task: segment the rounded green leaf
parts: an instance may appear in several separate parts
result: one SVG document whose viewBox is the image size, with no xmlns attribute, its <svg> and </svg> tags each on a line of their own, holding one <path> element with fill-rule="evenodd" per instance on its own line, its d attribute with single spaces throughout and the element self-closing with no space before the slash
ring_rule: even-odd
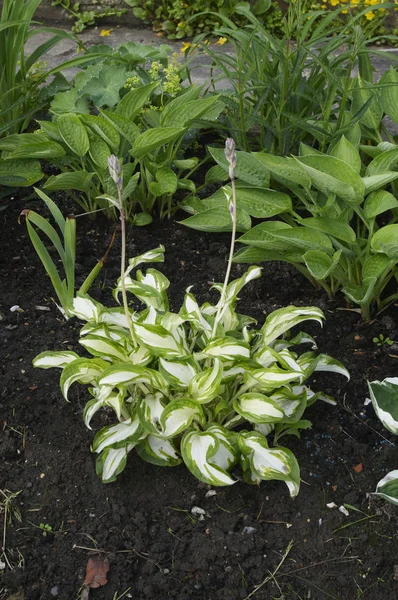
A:
<svg viewBox="0 0 398 600">
<path fill-rule="evenodd" d="M 371 240 L 371 247 L 374 252 L 378 252 L 386 254 L 389 258 L 398 258 L 398 224 L 392 224 L 381 228 L 374 234 Z"/>
<path fill-rule="evenodd" d="M 364 209 L 364 215 L 366 219 L 372 219 L 376 217 L 380 214 L 387 211 L 398 207 L 398 202 L 394 196 L 391 193 L 384 190 L 380 190 L 371 193 L 365 200 Z"/>
<path fill-rule="evenodd" d="M 71 113 L 67 113 L 59 116 L 56 122 L 58 127 L 59 132 L 63 140 L 70 149 L 73 152 L 80 157 L 82 157 L 89 151 L 89 139 L 86 130 L 79 117 L 75 114 Z"/>
</svg>

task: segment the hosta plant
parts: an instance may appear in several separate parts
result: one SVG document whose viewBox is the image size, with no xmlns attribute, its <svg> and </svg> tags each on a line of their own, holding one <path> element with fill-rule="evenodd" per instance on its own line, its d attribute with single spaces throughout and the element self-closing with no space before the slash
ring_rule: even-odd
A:
<svg viewBox="0 0 398 600">
<path fill-rule="evenodd" d="M 398 225 L 394 222 L 398 203 L 396 191 L 398 146 L 385 142 L 373 147 L 355 144 L 342 136 L 337 143 L 330 146 L 327 155 L 301 143 L 300 154 L 296 157 L 279 157 L 263 153 L 238 153 L 240 161 L 237 168 L 238 185 L 237 189 L 238 227 L 243 234 L 238 241 L 245 245 L 236 253 L 234 261 L 244 263 L 279 260 L 290 263 L 315 284 L 323 287 L 331 298 L 341 289 L 348 301 L 359 306 L 364 318 L 369 319 L 372 308 L 381 309 L 398 297 L 394 287 L 390 295 L 384 294 L 388 283 L 395 276 L 398 259 Z M 218 231 L 231 229 L 221 190 L 205 200 L 186 200 L 186 209 L 195 214 L 184 221 L 187 226 L 203 230 Z M 221 149 L 210 148 L 211 154 L 221 168 L 227 173 L 228 167 Z M 252 227 L 251 217 L 267 219 Z M 371 159 L 361 160 L 360 149 L 371 155 Z"/>
<path fill-rule="evenodd" d="M 0 162 L 0 184 L 15 185 L 15 178 L 34 168 L 33 178 L 27 176 L 24 185 L 31 185 L 45 176 L 38 161 L 45 160 L 62 172 L 48 178 L 43 187 L 47 191 L 66 190 L 88 213 L 102 208 L 115 216 L 115 210 L 108 198 L 116 193 L 116 187 L 108 172 L 106 159 L 113 151 L 124 158 L 123 175 L 125 184 L 123 192 L 127 218 L 138 225 L 150 222 L 152 213 L 157 212 L 161 218 L 170 215 L 176 207 L 173 198 L 177 190 L 195 192 L 195 185 L 190 177 L 199 165 L 197 157 L 186 158 L 184 149 L 194 142 L 195 131 L 208 127 L 218 117 L 224 106 L 216 96 L 200 98 L 200 88 L 193 85 L 164 105 L 161 110 L 153 110 L 148 105 L 153 92 L 161 85 L 157 80 L 146 85 L 129 91 L 112 110 L 101 109 L 99 115 L 88 114 L 87 106 L 78 105 L 75 112 L 55 113 L 52 121 L 39 121 L 40 129 L 31 134 L 12 135 L 0 141 L 0 148 L 3 152 Z M 5 173 L 2 178 L 2 165 Z"/>
<path fill-rule="evenodd" d="M 334 402 L 322 393 L 312 391 L 306 382 L 315 371 L 331 371 L 348 375 L 344 366 L 329 356 L 314 353 L 315 342 L 312 337 L 300 331 L 291 336 L 291 329 L 309 319 L 322 323 L 323 315 L 319 308 L 290 306 L 271 312 L 260 329 L 253 318 L 238 313 L 235 308 L 238 296 L 246 284 L 260 276 L 261 268 L 252 266 L 237 280 L 229 282 L 230 259 L 224 283 L 212 286 L 221 294 L 217 304 L 207 302 L 200 306 L 190 288 L 186 292 L 183 304 L 178 312 L 171 312 L 167 295 L 168 280 L 158 269 L 137 270 L 134 279 L 133 272 L 140 264 L 164 261 L 164 247 L 159 247 L 130 260 L 126 269 L 122 250 L 121 275 L 114 292 L 115 298 L 122 297 L 124 307 L 108 308 L 82 293 L 74 301 L 74 315 L 87 323 L 82 328 L 79 341 L 92 358 L 67 351 L 42 353 L 33 360 L 36 367 L 60 367 L 62 371 L 60 383 L 63 395 L 68 400 L 69 389 L 75 381 L 88 385 L 91 398 L 84 409 L 84 423 L 90 428 L 95 413 L 104 408 L 113 410 L 115 423 L 100 430 L 94 437 L 92 449 L 97 455 L 97 472 L 104 482 L 112 482 L 125 467 L 128 455 L 134 448 L 141 458 L 156 465 L 174 466 L 183 462 L 199 480 L 217 486 L 234 484 L 239 478 L 235 467 L 240 466 L 244 479 L 251 484 L 273 479 L 285 481 L 292 497 L 299 492 L 300 476 L 298 461 L 290 450 L 280 446 L 270 447 L 267 437 L 273 430 L 275 443 L 286 433 L 297 434 L 311 424 L 303 418 L 304 410 L 318 399 Z M 123 228 L 123 207 L 119 164 L 113 162 L 113 175 L 119 189 L 119 200 L 113 200 L 120 209 Z M 135 312 L 128 306 L 127 295 L 131 293 L 146 307 Z M 233 221 L 236 213 L 235 196 L 227 191 L 229 208 Z M 232 175 L 236 156 L 231 145 L 228 151 Z M 310 343 L 312 350 L 299 354 L 294 347 Z M 232 235 L 231 257 L 235 240 Z"/>
<path fill-rule="evenodd" d="M 369 391 L 372 403 L 377 416 L 380 420 L 385 428 L 396 435 L 398 434 L 398 377 L 387 378 L 382 381 L 376 381 L 368 382 Z M 398 505 L 398 469 L 391 471 L 378 482 L 376 489 L 375 494 L 383 498 L 393 504 Z"/>
</svg>

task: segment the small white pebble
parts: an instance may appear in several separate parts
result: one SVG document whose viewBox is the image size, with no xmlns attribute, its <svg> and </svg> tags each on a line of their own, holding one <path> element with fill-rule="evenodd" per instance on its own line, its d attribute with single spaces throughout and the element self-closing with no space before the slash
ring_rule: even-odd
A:
<svg viewBox="0 0 398 600">
<path fill-rule="evenodd" d="M 332 509 L 332 508 L 336 508 L 337 507 L 336 503 L 332 502 L 327 504 L 326 503 L 327 508 Z"/>
<path fill-rule="evenodd" d="M 10 309 L 9 308 L 10 312 L 23 312 L 23 308 L 22 310 L 19 305 L 13 305 Z"/>
<path fill-rule="evenodd" d="M 292 526 L 292 524 L 290 523 L 286 523 L 286 528 L 291 528 Z"/>
<path fill-rule="evenodd" d="M 206 511 L 203 509 L 197 506 L 193 506 L 191 510 L 191 514 L 198 518 L 199 521 L 203 521 L 206 514 Z"/>
<path fill-rule="evenodd" d="M 343 505 L 339 507 L 339 511 L 346 516 L 349 516 L 349 513 L 347 509 L 346 509 Z"/>
<path fill-rule="evenodd" d="M 213 497 L 213 496 L 217 495 L 217 492 L 214 490 L 210 490 L 205 494 L 205 498 Z"/>
<path fill-rule="evenodd" d="M 371 403 L 371 399 L 370 398 L 366 398 L 364 402 L 364 406 L 366 406 L 370 404 Z"/>
<path fill-rule="evenodd" d="M 321 517 L 318 521 L 318 525 L 321 526 L 323 522 L 322 518 Z"/>
</svg>

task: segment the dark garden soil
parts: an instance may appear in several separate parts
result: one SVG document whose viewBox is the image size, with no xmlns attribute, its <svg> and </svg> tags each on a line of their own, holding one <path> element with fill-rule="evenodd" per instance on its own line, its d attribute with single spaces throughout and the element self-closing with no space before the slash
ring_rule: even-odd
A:
<svg viewBox="0 0 398 600">
<path fill-rule="evenodd" d="M 320 350 L 341 360 L 352 373 L 349 384 L 341 375 L 319 375 L 313 385 L 336 397 L 337 407 L 318 403 L 306 413 L 314 428 L 303 433 L 301 440 L 285 437 L 283 443 L 295 452 L 301 467 L 302 486 L 299 496 L 292 501 L 283 482 L 267 482 L 256 488 L 240 482 L 230 488 L 217 488 L 215 495 L 208 495 L 209 486 L 199 483 L 184 467 L 158 468 L 142 462 L 133 451 L 118 481 L 104 486 L 97 478 L 89 445 L 95 431 L 86 430 L 81 415 L 87 398 L 83 387 L 72 386 L 71 403 L 64 402 L 59 389 L 59 370 L 34 370 L 30 361 L 44 349 L 82 349 L 77 345 L 79 324 L 75 319 L 65 322 L 51 300 L 52 289 L 27 236 L 25 226 L 17 224 L 17 216 L 27 203 L 16 197 L 0 215 L 0 311 L 1 372 L 0 403 L 0 489 L 20 493 L 13 503 L 21 511 L 21 523 L 14 518 L 4 531 L 8 564 L 0 572 L 0 598 L 24 600 L 72 600 L 78 597 L 90 551 L 103 550 L 110 560 L 109 582 L 104 587 L 90 591 L 90 600 L 113 600 L 122 596 L 136 600 L 188 600 L 289 599 L 388 600 L 398 599 L 397 509 L 368 494 L 387 471 L 398 467 L 395 439 L 378 423 L 371 405 L 363 405 L 367 394 L 366 380 L 398 375 L 398 344 L 378 348 L 372 339 L 381 333 L 398 341 L 398 308 L 391 307 L 372 323 L 364 324 L 357 313 L 347 311 L 342 298 L 332 303 L 291 268 L 278 264 L 265 265 L 263 277 L 249 285 L 238 309 L 261 320 L 267 312 L 287 304 L 320 305 L 327 318 L 324 328 L 310 324 L 305 329 L 316 337 Z M 171 279 L 170 295 L 172 308 L 178 310 L 185 288 L 192 284 L 200 302 L 209 297 L 209 282 L 223 280 L 229 236 L 206 235 L 187 229 L 172 220 L 129 231 L 128 251 L 130 257 L 163 243 L 167 249 L 165 266 L 156 265 Z M 78 219 L 77 273 L 80 280 L 105 251 L 115 226 L 101 219 L 91 224 L 85 217 Z M 96 299 L 111 299 L 110 290 L 118 275 L 118 239 L 92 294 Z M 291 539 L 294 544 L 278 572 L 270 577 L 286 552 Z M 196 506 L 205 510 L 204 520 L 198 520 L 190 511 Z M 234 266 L 235 276 L 243 271 L 243 266 Z M 24 312 L 9 312 L 17 304 Z M 346 504 L 349 516 L 338 510 Z M 52 531 L 42 531 L 40 523 Z"/>
</svg>

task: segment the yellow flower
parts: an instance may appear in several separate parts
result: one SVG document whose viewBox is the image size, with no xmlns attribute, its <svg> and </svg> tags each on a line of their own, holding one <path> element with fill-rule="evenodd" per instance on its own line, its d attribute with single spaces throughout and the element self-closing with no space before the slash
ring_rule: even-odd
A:
<svg viewBox="0 0 398 600">
<path fill-rule="evenodd" d="M 220 45 L 221 46 L 223 45 L 227 42 L 227 38 L 223 37 L 221 37 L 217 40 L 216 45 Z"/>
<path fill-rule="evenodd" d="M 102 29 L 100 35 L 101 37 L 105 37 L 110 36 L 111 32 L 112 34 L 112 29 Z"/>
<path fill-rule="evenodd" d="M 347 9 L 343 9 L 345 10 L 342 10 L 342 14 L 348 14 L 348 10 Z"/>
<path fill-rule="evenodd" d="M 327 8 L 326 4 L 322 4 L 321 7 L 322 9 L 326 9 Z"/>
<path fill-rule="evenodd" d="M 375 15 L 373 11 L 369 11 L 371 12 L 366 13 L 365 18 L 366 16 L 366 19 L 370 21 L 374 19 L 375 17 Z"/>
<path fill-rule="evenodd" d="M 177 27 L 182 28 L 184 25 L 184 21 L 183 23 L 182 21 L 178 23 L 177 26 Z"/>
<path fill-rule="evenodd" d="M 180 53 L 183 54 L 191 47 L 191 44 L 189 42 L 185 42 L 181 44 L 183 45 L 182 46 L 180 50 Z"/>
<path fill-rule="evenodd" d="M 331 7 L 332 6 L 337 6 L 339 4 L 339 0 L 330 0 Z"/>
</svg>

